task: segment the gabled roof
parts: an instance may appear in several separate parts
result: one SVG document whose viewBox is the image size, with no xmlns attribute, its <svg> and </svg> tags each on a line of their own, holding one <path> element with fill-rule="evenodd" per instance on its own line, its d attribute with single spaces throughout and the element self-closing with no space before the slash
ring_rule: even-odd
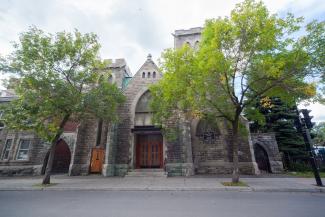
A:
<svg viewBox="0 0 325 217">
<path fill-rule="evenodd" d="M 152 55 L 150 54 L 148 54 L 147 59 L 136 73 L 134 76 L 136 76 L 140 73 L 141 73 L 145 70 L 151 69 L 150 68 L 155 70 L 155 71 L 159 72 L 159 68 L 158 67 L 152 59 Z"/>
</svg>

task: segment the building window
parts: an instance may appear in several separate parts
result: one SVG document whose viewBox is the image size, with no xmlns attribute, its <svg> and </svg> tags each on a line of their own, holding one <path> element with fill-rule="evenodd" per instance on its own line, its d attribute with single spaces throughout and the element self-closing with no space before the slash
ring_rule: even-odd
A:
<svg viewBox="0 0 325 217">
<path fill-rule="evenodd" d="M 147 78 L 150 78 L 151 76 L 150 72 L 148 72 Z"/>
<path fill-rule="evenodd" d="M 153 113 L 151 108 L 150 105 L 151 95 L 149 91 L 147 91 L 141 96 L 137 104 L 135 112 L 135 126 L 152 126 L 152 117 Z"/>
<path fill-rule="evenodd" d="M 153 74 L 153 78 L 156 78 L 156 72 L 154 70 Z"/>
<path fill-rule="evenodd" d="M 19 147 L 16 157 L 17 160 L 28 160 L 28 154 L 30 146 L 31 140 L 23 139 L 21 139 L 19 143 Z"/>
<path fill-rule="evenodd" d="M 3 160 L 7 160 L 9 158 L 10 150 L 11 152 L 12 143 L 12 139 L 7 139 L 5 145 L 4 150 L 2 156 L 1 160 L 2 159 Z"/>
<path fill-rule="evenodd" d="M 205 144 L 215 144 L 220 135 L 220 132 L 216 125 L 216 123 L 212 124 L 213 123 L 208 122 L 208 120 L 200 120 L 200 121 L 197 127 L 196 136 Z"/>
<path fill-rule="evenodd" d="M 145 78 L 145 72 L 142 73 L 142 78 Z"/>
</svg>

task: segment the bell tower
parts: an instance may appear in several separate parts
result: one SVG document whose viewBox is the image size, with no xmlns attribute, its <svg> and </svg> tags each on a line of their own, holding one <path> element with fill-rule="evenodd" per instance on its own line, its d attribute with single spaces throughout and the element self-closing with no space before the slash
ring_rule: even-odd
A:
<svg viewBox="0 0 325 217">
<path fill-rule="evenodd" d="M 179 48 L 185 44 L 187 44 L 193 48 L 195 48 L 197 47 L 201 37 L 202 28 L 200 27 L 194 27 L 196 28 L 192 28 L 185 30 L 175 30 L 175 33 L 171 34 L 174 36 L 174 48 Z"/>
</svg>

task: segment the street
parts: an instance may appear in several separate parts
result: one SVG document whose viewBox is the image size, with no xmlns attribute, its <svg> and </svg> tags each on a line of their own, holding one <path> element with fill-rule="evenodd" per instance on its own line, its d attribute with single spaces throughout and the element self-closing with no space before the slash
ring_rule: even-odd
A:
<svg viewBox="0 0 325 217">
<path fill-rule="evenodd" d="M 170 216 L 189 217 L 271 217 L 303 217 L 324 216 L 325 210 L 325 194 L 317 193 L 251 192 L 202 191 L 92 191 L 2 191 L 0 194 L 0 217 L 76 217 L 93 216 L 100 217 L 104 216 L 113 217 L 166 217 Z"/>
</svg>

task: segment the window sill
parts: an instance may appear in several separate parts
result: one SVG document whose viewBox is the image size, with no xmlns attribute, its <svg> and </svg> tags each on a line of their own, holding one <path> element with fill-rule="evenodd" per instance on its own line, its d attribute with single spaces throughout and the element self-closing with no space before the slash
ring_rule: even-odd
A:
<svg viewBox="0 0 325 217">
<path fill-rule="evenodd" d="M 19 162 L 24 163 L 30 162 L 30 160 L 0 160 L 0 163 L 15 163 Z"/>
</svg>

